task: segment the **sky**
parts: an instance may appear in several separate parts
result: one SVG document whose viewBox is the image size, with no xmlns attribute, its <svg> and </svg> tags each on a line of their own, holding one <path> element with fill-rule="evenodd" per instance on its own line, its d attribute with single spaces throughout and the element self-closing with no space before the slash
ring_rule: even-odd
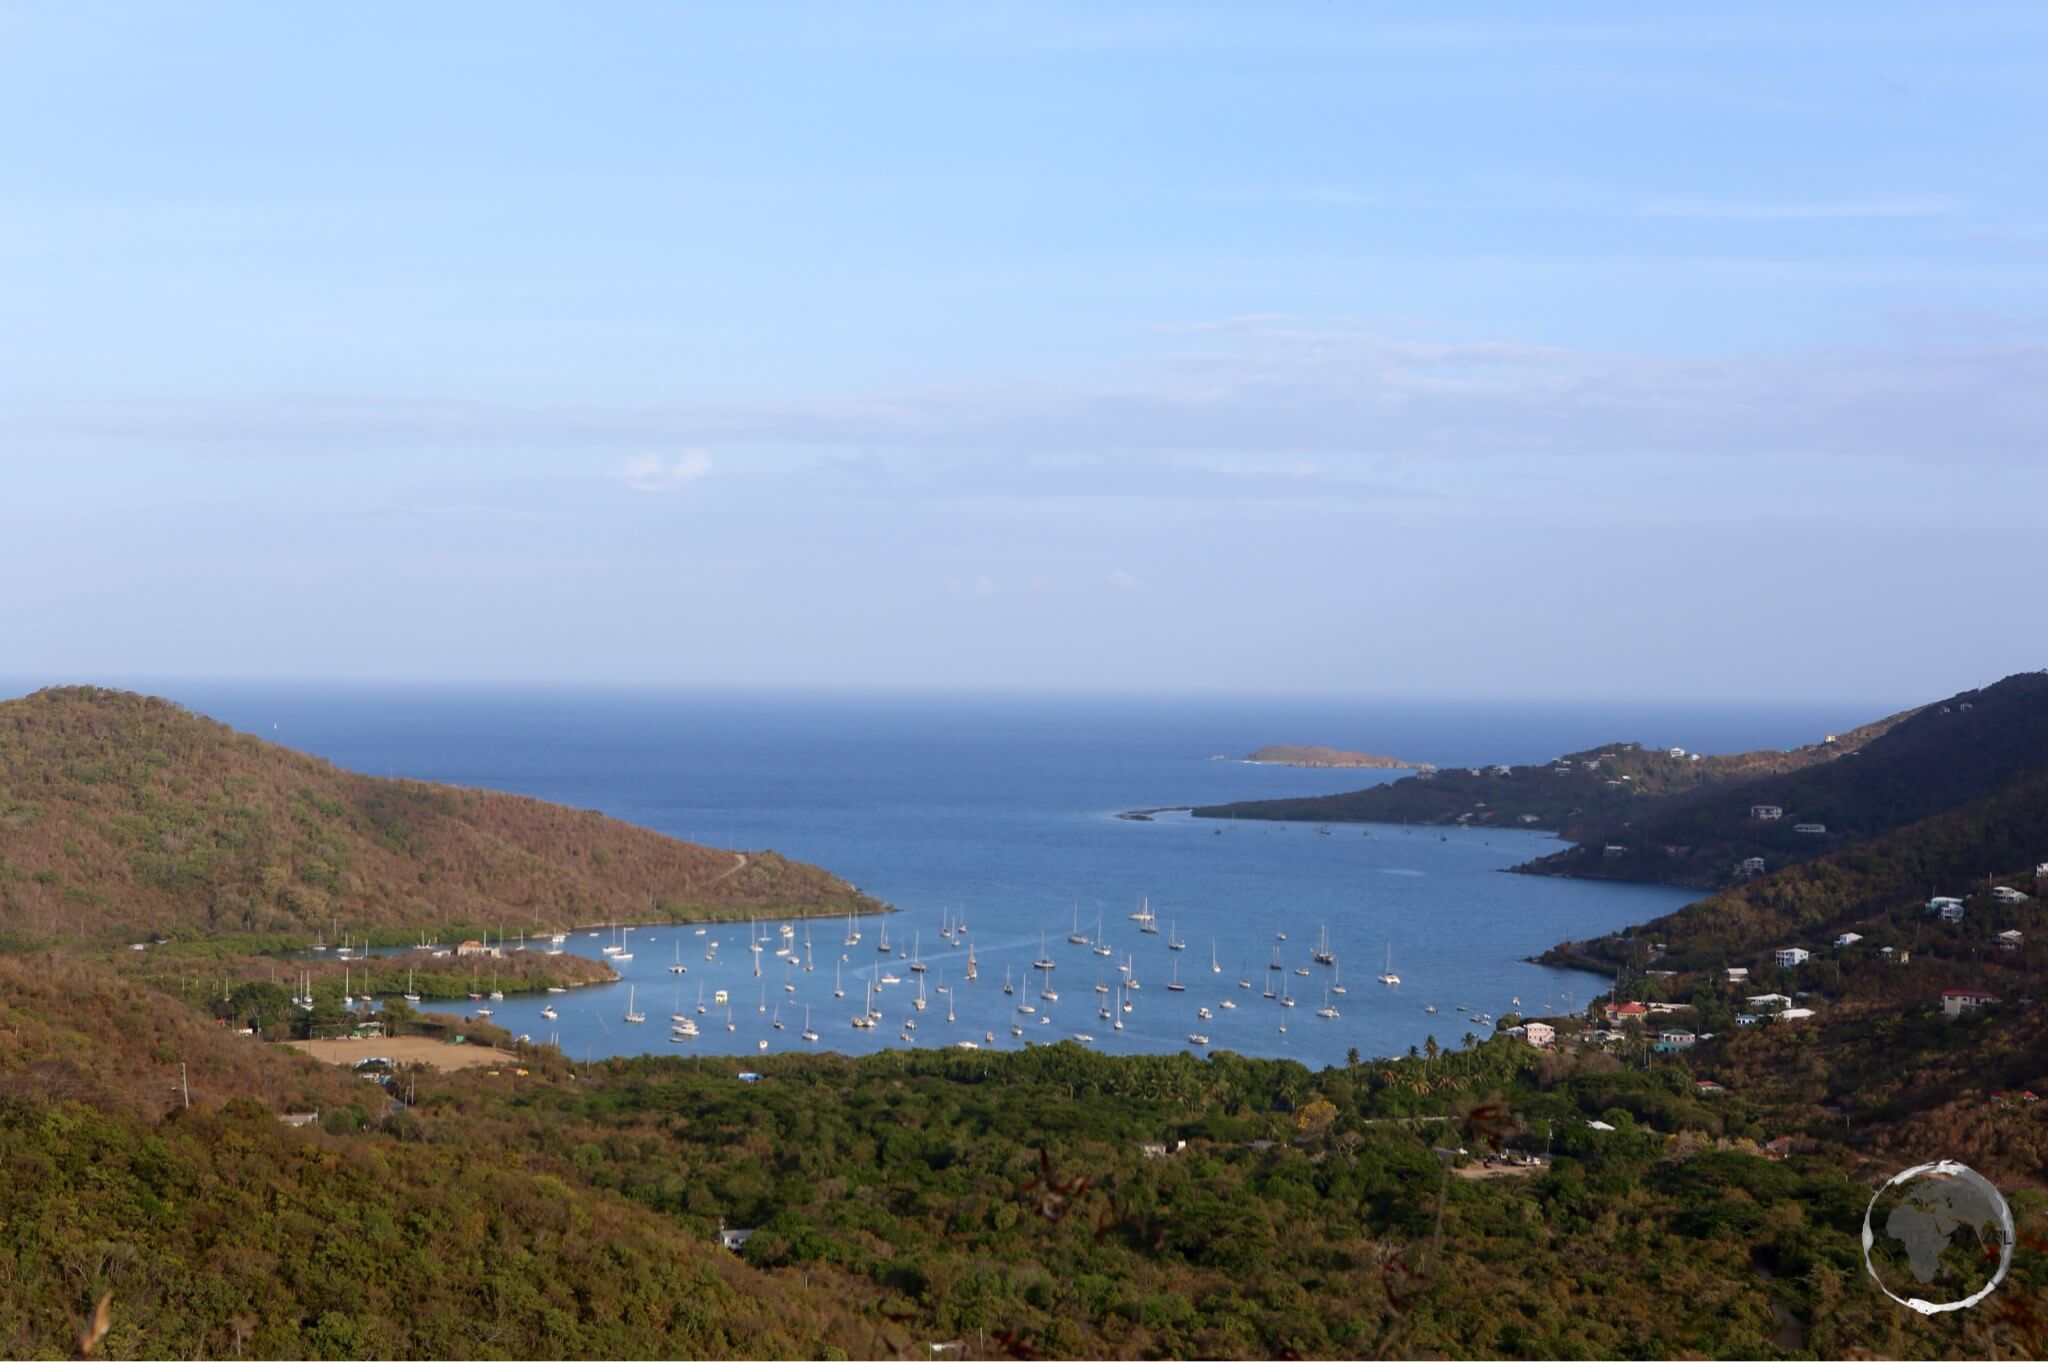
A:
<svg viewBox="0 0 2048 1362">
<path fill-rule="evenodd" d="M 2034 4 L 547 4 L 0 4 L 0 674 L 52 682 L 159 676 L 731 686 L 1914 702 L 2048 663 L 2041 547 L 2048 493 L 2048 10 Z"/>
</svg>

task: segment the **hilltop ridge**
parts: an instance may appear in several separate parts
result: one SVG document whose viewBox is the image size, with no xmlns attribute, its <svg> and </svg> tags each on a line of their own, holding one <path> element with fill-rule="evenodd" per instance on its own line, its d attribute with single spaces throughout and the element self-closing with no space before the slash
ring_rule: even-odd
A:
<svg viewBox="0 0 2048 1362">
<path fill-rule="evenodd" d="M 728 852 L 681 841 L 604 816 L 522 796 L 420 781 L 367 777 L 243 733 L 165 700 L 83 685 L 48 690 L 0 703 L 0 930 L 43 938 L 95 938 L 115 932 L 317 933 L 339 921 L 353 929 L 435 930 L 447 925 L 484 923 L 528 931 L 588 920 L 820 915 L 877 910 L 882 906 L 836 876 L 769 851 Z"/>
</svg>

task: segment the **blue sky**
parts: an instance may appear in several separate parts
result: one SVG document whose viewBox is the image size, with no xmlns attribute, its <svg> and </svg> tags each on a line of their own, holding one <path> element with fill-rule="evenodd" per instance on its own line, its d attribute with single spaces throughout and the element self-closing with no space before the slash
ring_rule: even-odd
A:
<svg viewBox="0 0 2048 1362">
<path fill-rule="evenodd" d="M 2041 664 L 2039 539 L 2048 497 L 2048 12 L 2032 5 L 1342 5 L 0 5 L 0 395 L 3 672 L 49 681 L 173 675 L 702 684 L 1915 700 Z"/>
</svg>

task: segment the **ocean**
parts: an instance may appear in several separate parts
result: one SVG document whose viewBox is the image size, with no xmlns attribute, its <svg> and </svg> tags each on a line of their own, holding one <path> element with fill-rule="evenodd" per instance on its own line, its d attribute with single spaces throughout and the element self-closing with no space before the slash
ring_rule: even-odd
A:
<svg viewBox="0 0 2048 1362">
<path fill-rule="evenodd" d="M 1855 708 L 1565 705 L 1118 697 L 873 695 L 157 682 L 132 684 L 264 737 L 364 772 L 502 789 L 585 808 L 716 847 L 773 850 L 827 867 L 902 911 L 856 924 L 863 939 L 848 946 L 844 920 L 796 923 L 792 957 L 763 952 L 757 978 L 746 927 L 636 929 L 621 984 L 498 1004 L 494 1021 L 583 1058 L 650 1052 L 870 1051 L 892 1045 L 1014 1047 L 1082 1036 L 1108 1053 L 1227 1050 L 1327 1065 L 1489 1031 L 1474 1015 L 1583 1008 L 1599 979 L 1525 963 L 1543 948 L 1671 911 L 1695 894 L 1659 886 L 1575 882 L 1499 873 L 1559 844 L 1529 832 L 1211 822 L 1170 814 L 1145 822 L 1116 819 L 1119 810 L 1354 789 L 1401 773 L 1296 769 L 1209 759 L 1279 742 L 1329 745 L 1451 765 L 1534 761 L 1617 738 L 1712 752 L 1792 745 L 1872 717 Z M 869 984 L 886 973 L 877 1028 L 852 1028 Z M 875 949 L 885 924 L 891 944 L 925 962 L 923 1011 L 910 956 Z M 1075 923 L 1113 948 L 1109 958 L 1066 940 Z M 699 1022 L 697 1040 L 670 1041 L 672 1011 Z M 1115 990 L 1125 961 L 1140 984 L 1122 1011 Z M 1307 953 L 1327 931 L 1336 967 L 1312 964 Z M 1130 916 L 1144 901 L 1160 931 L 1144 934 Z M 568 947 L 594 956 L 605 941 L 577 932 Z M 1049 990 L 1031 965 L 1043 953 L 1056 963 Z M 624 1022 L 629 985 L 647 1023 Z M 954 940 L 940 934 L 958 916 L 968 928 Z M 971 944 L 980 977 L 963 979 Z M 1377 981 L 1389 961 L 1400 985 Z M 799 1039 L 807 1017 L 820 1040 Z"/>
</svg>

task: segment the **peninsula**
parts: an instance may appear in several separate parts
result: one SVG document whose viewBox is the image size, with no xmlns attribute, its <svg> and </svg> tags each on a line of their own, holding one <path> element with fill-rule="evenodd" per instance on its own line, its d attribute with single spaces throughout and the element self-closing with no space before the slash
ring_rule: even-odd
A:
<svg viewBox="0 0 2048 1362">
<path fill-rule="evenodd" d="M 1325 746 L 1305 745 L 1270 745 L 1258 749 L 1243 759 L 1247 762 L 1257 764 L 1321 768 L 1401 769 L 1427 769 L 1423 763 L 1390 756 L 1346 751 Z"/>
</svg>

